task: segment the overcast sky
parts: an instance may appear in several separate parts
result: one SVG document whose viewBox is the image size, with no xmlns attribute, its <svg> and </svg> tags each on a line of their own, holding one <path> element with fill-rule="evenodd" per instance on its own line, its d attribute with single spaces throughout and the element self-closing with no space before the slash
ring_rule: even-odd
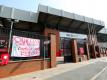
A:
<svg viewBox="0 0 107 80">
<path fill-rule="evenodd" d="M 54 8 L 61 9 L 65 11 L 66 11 L 70 12 L 75 13 L 89 17 L 97 19 L 102 20 L 105 22 L 105 26 L 107 26 L 107 8 L 106 10 L 107 6 L 107 0 L 0 0 L 0 5 L 6 5 L 4 6 L 14 7 L 20 9 L 31 11 L 36 12 L 38 7 L 38 4 L 43 4 Z"/>
</svg>

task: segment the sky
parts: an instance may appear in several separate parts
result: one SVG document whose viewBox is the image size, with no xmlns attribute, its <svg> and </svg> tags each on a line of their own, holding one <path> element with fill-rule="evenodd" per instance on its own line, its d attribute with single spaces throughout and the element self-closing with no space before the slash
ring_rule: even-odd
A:
<svg viewBox="0 0 107 80">
<path fill-rule="evenodd" d="M 52 7 L 54 8 L 63 10 L 69 12 L 74 13 L 85 16 L 96 19 L 104 21 L 105 23 L 106 29 L 107 27 L 107 8 L 106 10 L 107 6 L 107 0 L 0 0 L 0 5 L 3 5 L 16 8 L 29 11 L 36 12 L 38 8 L 38 5 L 41 4 Z"/>
</svg>

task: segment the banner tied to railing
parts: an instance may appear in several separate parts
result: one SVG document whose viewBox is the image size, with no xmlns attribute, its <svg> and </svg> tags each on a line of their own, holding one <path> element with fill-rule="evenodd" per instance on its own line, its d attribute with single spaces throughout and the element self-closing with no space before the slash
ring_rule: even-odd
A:
<svg viewBox="0 0 107 80">
<path fill-rule="evenodd" d="M 39 56 L 40 54 L 40 40 L 39 39 L 25 38 L 26 37 L 13 36 L 12 45 L 12 51 L 11 56 L 16 57 L 28 57 Z"/>
</svg>

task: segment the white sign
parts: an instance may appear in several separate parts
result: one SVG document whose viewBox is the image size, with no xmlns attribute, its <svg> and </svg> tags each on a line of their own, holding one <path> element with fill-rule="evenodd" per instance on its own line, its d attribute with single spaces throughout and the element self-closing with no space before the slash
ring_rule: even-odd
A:
<svg viewBox="0 0 107 80">
<path fill-rule="evenodd" d="M 60 37 L 70 38 L 81 39 L 87 38 L 87 35 L 74 33 L 62 32 L 60 32 Z"/>
<path fill-rule="evenodd" d="M 51 42 L 48 40 L 43 42 L 45 43 L 43 44 L 49 44 Z"/>
<path fill-rule="evenodd" d="M 40 54 L 40 40 L 38 39 L 24 38 L 26 37 L 13 36 L 12 50 L 11 56 L 16 57 L 26 57 L 39 56 Z"/>
</svg>

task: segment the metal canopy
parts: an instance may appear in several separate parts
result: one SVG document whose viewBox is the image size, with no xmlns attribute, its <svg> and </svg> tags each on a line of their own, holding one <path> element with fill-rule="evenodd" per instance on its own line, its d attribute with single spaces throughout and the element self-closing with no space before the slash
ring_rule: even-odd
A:
<svg viewBox="0 0 107 80">
<path fill-rule="evenodd" d="M 37 23 L 38 16 L 37 13 L 23 10 L 18 9 L 10 7 L 2 6 L 0 4 L 0 17 L 3 18 L 15 19 L 23 21 L 30 22 Z"/>
<path fill-rule="evenodd" d="M 88 25 L 87 23 L 93 24 L 97 32 L 103 28 L 104 26 L 104 22 L 99 20 L 97 20 L 90 18 L 82 16 L 72 13 L 67 12 L 60 10 L 52 8 L 47 6 L 39 5 L 38 12 L 39 16 L 38 14 L 38 23 L 42 23 L 46 25 L 48 27 L 54 28 L 58 29 L 62 31 L 71 32 L 86 34 L 88 33 Z"/>
<path fill-rule="evenodd" d="M 6 18 L 21 20 L 19 21 L 31 22 L 36 24 L 43 23 L 48 27 L 59 29 L 59 30 L 67 32 L 73 32 L 78 33 L 87 34 L 88 30 L 88 28 L 87 23 L 94 24 L 94 28 L 95 27 L 97 32 L 104 27 L 104 22 L 99 20 L 97 20 L 90 18 L 79 15 L 72 13 L 67 12 L 60 10 L 52 8 L 47 6 L 39 5 L 39 7 L 37 13 L 26 11 L 22 10 L 9 7 L 4 6 L 0 6 L 0 18 L 4 18 L 8 19 Z"/>
</svg>

